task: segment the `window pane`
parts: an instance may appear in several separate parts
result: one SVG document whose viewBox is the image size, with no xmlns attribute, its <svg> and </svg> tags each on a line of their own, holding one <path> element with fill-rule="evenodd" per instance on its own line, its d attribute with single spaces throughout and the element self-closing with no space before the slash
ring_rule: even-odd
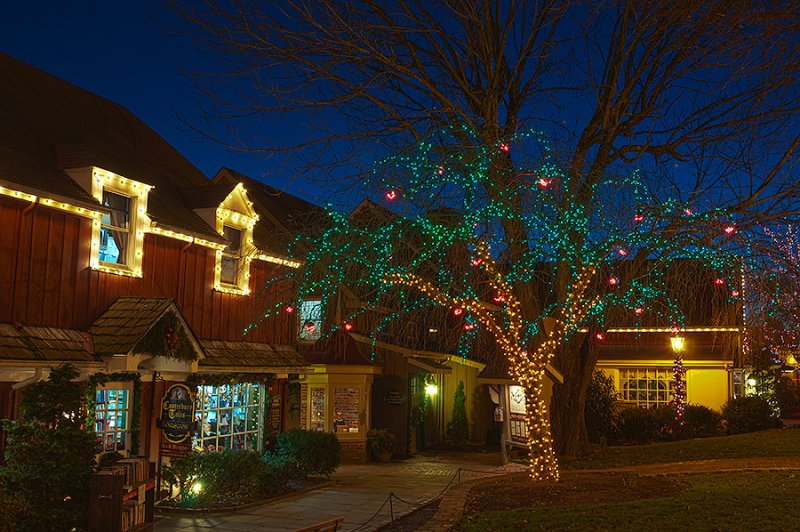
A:
<svg viewBox="0 0 800 532">
<path fill-rule="evenodd" d="M 224 225 L 223 230 L 223 237 L 230 242 L 224 249 L 224 253 L 238 255 L 241 248 L 242 232 L 241 230 L 232 228 Z"/>
<path fill-rule="evenodd" d="M 198 433 L 194 436 L 193 445 L 196 449 L 210 451 L 232 448 L 240 449 L 247 448 L 258 449 L 258 434 L 260 410 L 258 406 L 259 384 L 240 383 L 232 385 L 224 385 L 219 387 L 207 386 L 199 387 L 196 406 L 199 423 Z"/>
<path fill-rule="evenodd" d="M 322 320 L 322 305 L 320 300 L 306 300 L 301 302 L 299 315 L 300 321 L 300 325 L 299 338 L 305 340 L 315 340 L 321 338 Z"/>
<path fill-rule="evenodd" d="M 103 193 L 103 205 L 111 209 L 111 213 L 102 215 L 101 224 L 126 230 L 129 229 L 130 207 L 131 199 L 127 197 L 104 190 Z"/>
<path fill-rule="evenodd" d="M 233 257 L 223 255 L 220 264 L 221 269 L 220 272 L 220 282 L 228 284 L 236 284 L 237 282 L 238 259 Z"/>
</svg>

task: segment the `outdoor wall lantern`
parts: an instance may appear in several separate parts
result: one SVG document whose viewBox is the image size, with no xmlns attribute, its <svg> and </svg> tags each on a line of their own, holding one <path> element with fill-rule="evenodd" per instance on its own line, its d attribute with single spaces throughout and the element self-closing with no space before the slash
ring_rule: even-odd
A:
<svg viewBox="0 0 800 532">
<path fill-rule="evenodd" d="M 425 389 L 425 393 L 430 396 L 434 396 L 437 395 L 438 391 L 438 387 L 435 383 L 430 383 L 426 385 Z"/>
<path fill-rule="evenodd" d="M 685 338 L 682 336 L 676 335 L 671 337 L 670 338 L 671 344 L 673 352 L 677 354 L 681 353 L 685 348 Z"/>
</svg>

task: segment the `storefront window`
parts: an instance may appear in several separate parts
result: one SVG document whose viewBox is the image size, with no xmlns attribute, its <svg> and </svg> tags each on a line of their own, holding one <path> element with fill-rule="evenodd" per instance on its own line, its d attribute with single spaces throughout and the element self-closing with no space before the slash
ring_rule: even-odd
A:
<svg viewBox="0 0 800 532">
<path fill-rule="evenodd" d="M 261 450 L 261 437 L 263 413 L 263 387 L 258 384 L 248 383 L 238 383 L 219 386 L 198 385 L 196 400 L 196 414 L 197 428 L 193 440 L 193 447 L 200 450 L 213 451 L 228 449 L 242 449 Z"/>
<path fill-rule="evenodd" d="M 640 408 L 654 408 L 667 405 L 674 399 L 674 371 L 670 368 L 625 368 L 620 370 L 620 379 L 622 391 L 622 401 L 634 403 Z"/>
<path fill-rule="evenodd" d="M 130 393 L 127 389 L 98 389 L 95 393 L 95 430 L 98 443 L 102 445 L 103 451 L 126 450 L 130 432 L 129 425 Z"/>
<path fill-rule="evenodd" d="M 321 387 L 311 387 L 310 392 L 310 429 L 317 431 L 325 431 L 325 389 Z"/>
<path fill-rule="evenodd" d="M 333 388 L 334 414 L 335 418 L 333 424 L 334 432 L 359 432 L 359 408 L 360 404 L 359 397 L 359 389 L 354 387 L 346 388 Z"/>
</svg>

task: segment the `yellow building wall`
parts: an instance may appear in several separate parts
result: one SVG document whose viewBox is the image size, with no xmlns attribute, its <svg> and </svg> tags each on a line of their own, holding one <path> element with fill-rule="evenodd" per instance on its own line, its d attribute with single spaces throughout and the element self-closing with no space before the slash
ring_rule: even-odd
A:
<svg viewBox="0 0 800 532">
<path fill-rule="evenodd" d="M 729 389 L 729 378 L 728 371 L 723 368 L 694 368 L 688 367 L 686 371 L 687 402 L 692 404 L 705 406 L 719 411 L 728 399 Z M 621 392 L 620 373 L 618 367 L 604 366 L 597 366 L 601 371 L 612 378 L 618 392 Z M 653 367 L 648 364 L 644 364 L 640 367 Z"/>
<path fill-rule="evenodd" d="M 689 369 L 686 374 L 687 402 L 691 404 L 702 405 L 719 411 L 728 399 L 729 389 L 729 379 L 728 372 L 724 369 Z"/>
<path fill-rule="evenodd" d="M 443 403 L 443 424 L 442 429 L 446 430 L 447 424 L 452 421 L 452 417 L 454 401 L 454 395 L 459 381 L 464 381 L 464 390 L 466 398 L 466 411 L 469 424 L 469 429 L 470 439 L 476 439 L 475 432 L 476 426 L 481 424 L 476 418 L 476 406 L 478 402 L 477 394 L 484 390 L 484 385 L 478 386 L 477 382 L 477 378 L 479 371 L 477 368 L 460 364 L 456 362 L 451 362 L 447 364 L 453 372 L 442 376 L 442 389 L 440 392 Z"/>
</svg>

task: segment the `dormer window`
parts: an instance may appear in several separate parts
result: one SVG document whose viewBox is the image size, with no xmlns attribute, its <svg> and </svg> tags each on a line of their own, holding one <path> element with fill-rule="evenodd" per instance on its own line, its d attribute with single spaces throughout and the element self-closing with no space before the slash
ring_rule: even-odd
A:
<svg viewBox="0 0 800 532">
<path fill-rule="evenodd" d="M 131 250 L 129 243 L 131 241 L 130 234 L 131 208 L 133 202 L 131 198 L 104 189 L 103 194 L 103 205 L 110 209 L 110 214 L 103 214 L 101 221 L 99 252 L 99 262 L 120 265 L 126 265 L 130 263 L 128 255 Z"/>
<path fill-rule="evenodd" d="M 220 283 L 233 286 L 238 286 L 238 276 L 241 269 L 240 263 L 241 259 L 242 243 L 242 230 L 227 226 L 223 226 L 223 236 L 229 243 L 222 251 L 220 262 Z"/>
<path fill-rule="evenodd" d="M 144 235 L 150 224 L 147 214 L 147 200 L 151 186 L 96 167 L 69 170 L 69 174 L 95 198 L 108 211 L 93 220 L 90 265 L 92 269 L 108 273 L 137 277 L 142 277 L 142 263 L 144 243 Z"/>
<path fill-rule="evenodd" d="M 250 277 L 250 263 L 257 254 L 257 250 L 253 242 L 253 228 L 258 220 L 258 216 L 253 209 L 242 185 L 238 184 L 215 210 L 216 218 L 216 230 L 227 242 L 225 248 L 216 250 L 216 261 L 214 285 L 214 289 L 221 292 L 239 295 L 246 295 L 250 293 L 249 283 Z"/>
</svg>

